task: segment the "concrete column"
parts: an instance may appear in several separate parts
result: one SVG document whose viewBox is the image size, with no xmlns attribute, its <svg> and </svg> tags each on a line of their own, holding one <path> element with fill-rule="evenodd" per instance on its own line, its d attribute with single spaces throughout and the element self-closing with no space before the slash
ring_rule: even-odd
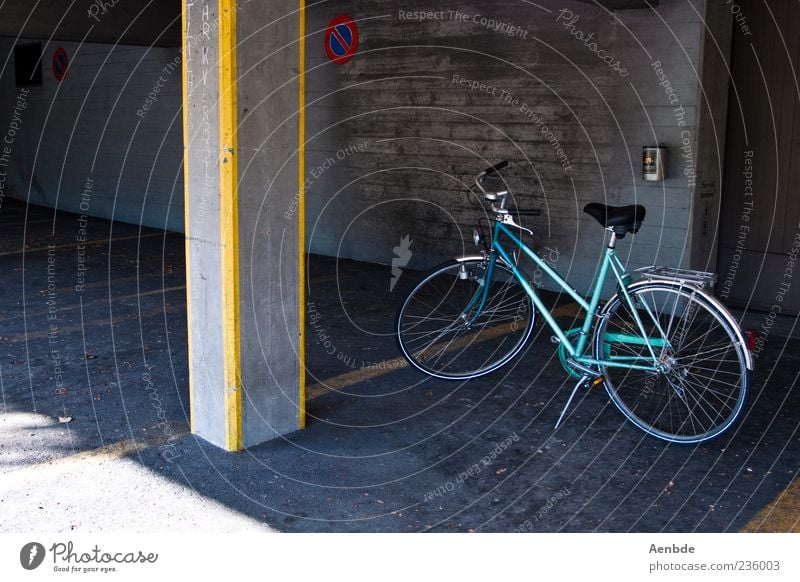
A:
<svg viewBox="0 0 800 582">
<path fill-rule="evenodd" d="M 301 148 L 303 87 L 301 53 L 304 10 L 298 0 L 251 2 L 231 0 L 184 0 L 184 85 L 187 288 L 188 306 L 192 432 L 227 450 L 238 450 L 302 428 L 304 417 L 302 317 L 303 203 L 300 191 L 303 153 Z"/>
</svg>

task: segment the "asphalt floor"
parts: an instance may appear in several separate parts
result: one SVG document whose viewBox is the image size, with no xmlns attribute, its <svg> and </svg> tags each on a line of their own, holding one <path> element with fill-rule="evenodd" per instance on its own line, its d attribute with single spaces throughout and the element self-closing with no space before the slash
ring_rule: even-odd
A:
<svg viewBox="0 0 800 582">
<path fill-rule="evenodd" d="M 601 386 L 582 392 L 559 430 L 553 427 L 573 385 L 559 364 L 548 331 L 541 322 L 524 354 L 507 367 L 484 378 L 457 383 L 429 378 L 404 364 L 391 332 L 397 304 L 419 274 L 408 270 L 390 291 L 391 267 L 311 255 L 307 337 L 308 428 L 238 453 L 226 453 L 189 433 L 184 241 L 180 234 L 62 213 L 5 200 L 0 215 L 0 412 L 0 531 L 131 531 L 464 532 L 659 532 L 800 531 L 800 391 L 797 386 L 800 358 L 794 318 L 778 317 L 756 362 L 748 407 L 742 421 L 723 438 L 698 446 L 670 445 L 643 434 L 616 411 Z M 574 317 L 574 309 L 548 294 L 566 326 Z M 742 325 L 757 328 L 766 314 L 746 313 Z"/>
</svg>

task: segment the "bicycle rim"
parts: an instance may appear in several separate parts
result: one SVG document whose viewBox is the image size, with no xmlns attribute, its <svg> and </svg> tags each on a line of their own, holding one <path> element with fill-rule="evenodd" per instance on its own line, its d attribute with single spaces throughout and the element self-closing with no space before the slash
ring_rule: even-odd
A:
<svg viewBox="0 0 800 582">
<path fill-rule="evenodd" d="M 655 339 L 653 350 L 664 371 L 656 373 L 606 366 L 603 372 L 606 388 L 613 402 L 629 420 L 648 433 L 663 440 L 680 443 L 698 443 L 717 437 L 736 422 L 744 406 L 749 379 L 744 346 L 740 342 L 736 331 L 716 306 L 693 288 L 654 283 L 631 288 L 629 292 L 637 314 L 648 336 Z M 641 364 L 652 363 L 649 349 L 644 342 L 629 339 L 642 336 L 632 310 L 621 295 L 610 301 L 603 314 L 596 337 L 595 354 L 598 360 L 610 355 L 615 358 L 638 358 Z"/>
<path fill-rule="evenodd" d="M 432 271 L 412 291 L 405 300 L 398 315 L 396 329 L 400 348 L 411 364 L 426 373 L 443 379 L 469 379 L 487 374 L 504 365 L 520 352 L 531 334 L 534 324 L 534 309 L 530 298 L 508 267 L 496 262 L 485 306 L 478 310 L 489 261 L 475 259 L 467 261 L 449 263 Z"/>
</svg>

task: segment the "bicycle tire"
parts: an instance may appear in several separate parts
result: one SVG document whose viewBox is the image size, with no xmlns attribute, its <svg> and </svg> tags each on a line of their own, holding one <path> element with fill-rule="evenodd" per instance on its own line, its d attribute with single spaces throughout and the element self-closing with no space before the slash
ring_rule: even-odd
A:
<svg viewBox="0 0 800 582">
<path fill-rule="evenodd" d="M 732 317 L 727 317 L 719 304 L 696 288 L 663 282 L 650 282 L 631 286 L 628 291 L 647 333 L 669 340 L 654 350 L 665 370 L 655 373 L 605 366 L 602 371 L 606 389 L 612 401 L 628 420 L 647 433 L 665 441 L 674 443 L 697 444 L 718 437 L 737 422 L 745 406 L 750 378 L 747 349 L 738 327 L 734 327 Z M 600 320 L 595 337 L 595 358 L 602 361 L 607 354 L 641 356 L 649 354 L 647 346 L 613 341 L 614 333 L 641 335 L 630 308 L 622 295 L 618 294 L 611 299 L 600 314 Z M 645 305 L 655 314 L 651 318 Z"/>
<path fill-rule="evenodd" d="M 508 267 L 499 261 L 495 263 L 491 284 L 484 309 L 472 323 L 467 325 L 464 313 L 485 281 L 488 260 L 476 258 L 449 262 L 430 270 L 405 298 L 398 312 L 395 328 L 399 346 L 404 356 L 414 367 L 434 377 L 451 380 L 471 379 L 491 373 L 509 362 L 523 349 L 534 328 L 535 308 L 529 296 Z"/>
</svg>

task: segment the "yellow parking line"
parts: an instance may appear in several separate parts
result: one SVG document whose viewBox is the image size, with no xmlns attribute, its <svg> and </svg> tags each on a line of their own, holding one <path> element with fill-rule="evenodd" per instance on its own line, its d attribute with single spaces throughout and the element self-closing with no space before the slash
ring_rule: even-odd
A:
<svg viewBox="0 0 800 582">
<path fill-rule="evenodd" d="M 337 390 L 352 385 L 401 369 L 409 367 L 408 361 L 403 356 L 384 361 L 374 366 L 367 367 L 345 373 L 309 387 L 307 390 L 310 400 L 331 390 Z M 511 330 L 512 324 L 505 324 L 465 336 L 458 340 L 450 343 L 444 351 L 456 350 L 470 343 L 477 343 L 505 335 Z M 445 346 L 448 342 L 442 342 L 431 347 L 432 352 Z"/>
<path fill-rule="evenodd" d="M 165 276 L 165 273 L 154 273 L 150 274 L 141 274 L 137 276 L 113 278 L 109 275 L 108 279 L 96 281 L 91 283 L 84 283 L 82 287 L 83 290 L 101 287 L 109 287 L 113 286 L 118 287 L 124 283 L 140 281 L 140 282 L 155 279 L 170 278 Z M 75 288 L 75 284 L 66 286 L 57 287 L 51 291 L 57 294 L 64 292 L 72 292 Z M 40 291 L 43 295 L 46 291 Z"/>
<path fill-rule="evenodd" d="M 4 474 L 2 480 L 2 486 L 9 486 L 26 480 L 42 471 L 55 472 L 66 470 L 71 471 L 80 470 L 73 465 L 80 463 L 91 462 L 101 462 L 118 459 L 141 452 L 147 449 L 159 446 L 171 440 L 184 437 L 190 433 L 182 430 L 175 430 L 168 439 L 164 438 L 147 441 L 128 439 L 96 448 L 57 458 L 51 461 L 31 464 Z"/>
<path fill-rule="evenodd" d="M 138 318 L 144 319 L 154 316 L 163 315 L 167 313 L 179 313 L 184 309 L 184 305 L 168 305 L 146 311 L 138 311 L 104 319 L 92 320 L 86 323 L 86 327 L 90 325 L 103 327 Z M 53 332 L 48 329 L 41 329 L 43 330 L 30 331 L 26 334 L 19 334 L 5 337 L 4 341 L 13 342 L 47 338 Z M 61 326 L 57 329 L 59 334 L 63 334 L 82 331 L 86 328 L 78 323 L 73 325 Z"/>
<path fill-rule="evenodd" d="M 337 390 L 369 380 L 387 373 L 406 368 L 410 365 L 404 357 L 400 357 L 382 362 L 374 367 L 363 368 L 342 374 L 312 385 L 306 387 L 306 396 L 308 400 L 312 400 L 332 390 Z"/>
<path fill-rule="evenodd" d="M 410 366 L 408 362 L 403 356 L 381 362 L 372 366 L 359 369 L 344 373 L 307 387 L 306 391 L 308 400 L 312 400 L 332 390 L 339 390 Z M 512 323 L 481 331 L 482 335 L 478 338 L 478 342 L 489 340 L 506 334 L 512 329 Z M 550 314 L 554 317 L 571 316 L 576 315 L 579 309 L 577 304 L 570 304 L 553 310 Z M 447 351 L 461 348 L 474 340 L 478 331 L 454 342 L 448 347 Z M 432 349 L 442 346 L 444 344 L 436 344 Z"/>
<path fill-rule="evenodd" d="M 796 478 L 779 496 L 763 508 L 741 531 L 752 533 L 756 532 L 773 533 L 800 533 L 800 479 Z"/>
<path fill-rule="evenodd" d="M 186 289 L 184 284 L 179 286 L 167 287 L 139 293 L 120 296 L 112 296 L 111 300 L 115 302 L 168 293 Z M 25 311 L 26 318 L 30 320 L 35 317 L 48 315 L 50 312 L 46 310 L 33 310 L 29 309 Z M 21 319 L 23 313 L 18 312 L 18 314 L 0 317 L 0 323 L 8 321 Z M 73 311 L 80 308 L 80 305 L 71 305 L 58 308 L 58 314 L 68 311 Z M 108 299 L 106 297 L 88 302 L 83 303 L 84 310 L 93 303 L 104 302 Z"/>
<path fill-rule="evenodd" d="M 164 232 L 147 233 L 127 236 L 110 239 L 101 239 L 90 241 L 69 243 L 57 245 L 41 247 L 29 248 L 13 251 L 0 252 L 0 256 L 8 256 L 47 251 L 56 249 L 73 248 L 82 245 L 88 246 L 93 245 L 104 244 L 114 242 L 148 238 L 158 236 L 164 237 L 176 234 L 171 232 L 164 231 Z"/>
<path fill-rule="evenodd" d="M 185 285 L 179 285 L 177 286 L 167 287 L 139 293 L 116 297 L 112 297 L 112 300 L 117 301 L 137 298 L 138 297 L 143 297 L 147 296 L 158 295 L 175 291 L 187 289 Z"/>
<path fill-rule="evenodd" d="M 150 446 L 145 442 L 129 439 L 64 457 L 58 458 L 47 464 L 49 466 L 58 465 L 64 463 L 70 463 L 83 461 L 91 459 L 110 459 L 117 458 L 141 451 Z"/>
<path fill-rule="evenodd" d="M 94 449 L 55 459 L 51 461 L 26 466 L 3 475 L 2 484 L 5 488 L 20 483 L 26 483 L 37 475 L 41 476 L 41 472 L 76 471 L 75 464 L 90 461 L 104 461 L 116 459 L 142 451 L 150 446 L 146 443 L 130 439 L 111 444 Z"/>
</svg>

